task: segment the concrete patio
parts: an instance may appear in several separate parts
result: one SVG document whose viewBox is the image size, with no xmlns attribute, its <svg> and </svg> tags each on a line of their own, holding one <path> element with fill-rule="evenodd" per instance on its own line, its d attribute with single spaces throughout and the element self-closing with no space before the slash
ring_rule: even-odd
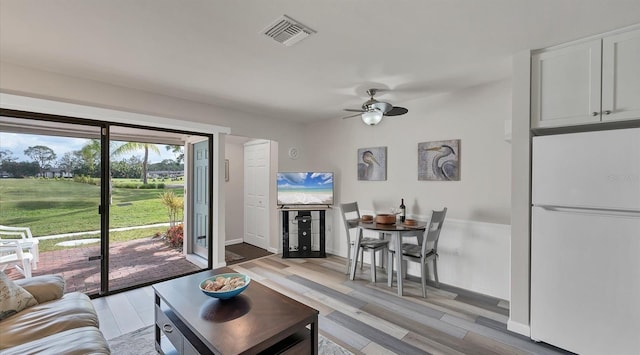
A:
<svg viewBox="0 0 640 355">
<path fill-rule="evenodd" d="M 110 291 L 121 289 L 145 282 L 149 282 L 200 270 L 199 267 L 186 260 L 182 252 L 169 246 L 162 240 L 158 238 L 143 238 L 130 241 L 110 244 L 109 287 Z M 89 294 L 97 294 L 100 286 L 100 260 L 89 261 L 89 257 L 101 255 L 99 244 L 90 246 L 83 246 L 48 252 L 41 252 L 37 270 L 32 271 L 33 276 L 49 274 L 62 274 L 66 282 L 66 292 L 78 291 Z M 5 271 L 10 278 L 17 279 L 24 277 L 12 267 L 8 267 Z"/>
</svg>

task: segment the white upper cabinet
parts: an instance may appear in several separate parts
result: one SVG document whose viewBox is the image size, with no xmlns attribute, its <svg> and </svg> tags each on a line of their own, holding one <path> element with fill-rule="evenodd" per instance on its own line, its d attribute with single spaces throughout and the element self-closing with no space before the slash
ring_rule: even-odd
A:
<svg viewBox="0 0 640 355">
<path fill-rule="evenodd" d="M 531 128 L 557 127 L 594 123 L 605 121 L 635 119 L 640 118 L 640 29 L 619 34 L 544 51 L 532 55 L 531 82 Z"/>
<path fill-rule="evenodd" d="M 620 120 L 640 118 L 640 30 L 610 36 L 603 39 L 602 105 L 602 120 Z"/>
</svg>

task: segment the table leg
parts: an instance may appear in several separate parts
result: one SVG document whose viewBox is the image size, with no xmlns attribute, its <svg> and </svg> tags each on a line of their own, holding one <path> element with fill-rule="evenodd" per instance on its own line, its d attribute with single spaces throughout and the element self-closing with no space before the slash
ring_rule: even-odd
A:
<svg viewBox="0 0 640 355">
<path fill-rule="evenodd" d="M 315 315 L 314 320 L 311 324 L 311 331 L 310 329 L 311 335 L 311 354 L 316 355 L 318 354 L 318 344 L 319 340 L 318 333 L 318 317 L 319 316 Z"/>
<path fill-rule="evenodd" d="M 162 353 L 161 340 L 161 333 L 160 329 L 158 325 L 158 321 L 156 312 L 155 308 L 161 307 L 160 306 L 160 302 L 161 302 L 160 298 L 156 292 L 155 294 L 155 300 L 154 316 L 155 338 L 155 348 L 158 353 Z"/>
<path fill-rule="evenodd" d="M 361 236 L 363 233 L 360 227 L 358 227 L 356 235 L 356 241 L 352 249 L 352 259 L 350 275 L 350 280 L 354 280 L 358 261 L 358 253 L 360 248 L 359 248 L 361 241 Z"/>
<path fill-rule="evenodd" d="M 397 280 L 398 294 L 401 298 L 403 295 L 403 276 L 402 278 L 403 273 L 402 246 L 401 248 L 402 241 L 402 237 L 400 232 L 395 232 L 392 234 L 392 238 L 395 239 L 395 259 L 397 274 Z"/>
</svg>

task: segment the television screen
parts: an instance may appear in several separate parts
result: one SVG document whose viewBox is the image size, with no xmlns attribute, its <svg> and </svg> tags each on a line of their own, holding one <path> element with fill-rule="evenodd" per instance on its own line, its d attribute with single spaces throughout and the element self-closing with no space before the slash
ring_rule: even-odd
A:
<svg viewBox="0 0 640 355">
<path fill-rule="evenodd" d="M 327 172 L 279 172 L 277 175 L 277 205 L 333 205 L 333 173 Z"/>
</svg>

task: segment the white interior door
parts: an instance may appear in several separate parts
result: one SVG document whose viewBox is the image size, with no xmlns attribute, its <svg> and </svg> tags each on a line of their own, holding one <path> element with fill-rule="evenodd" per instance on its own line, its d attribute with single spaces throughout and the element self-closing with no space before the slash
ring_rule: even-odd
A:
<svg viewBox="0 0 640 355">
<path fill-rule="evenodd" d="M 209 222 L 209 142 L 206 140 L 193 144 L 193 152 L 191 160 L 193 167 L 193 174 L 191 179 L 192 185 L 191 191 L 192 195 L 191 218 L 192 226 L 190 236 L 191 238 L 192 252 L 204 258 L 208 258 Z"/>
<path fill-rule="evenodd" d="M 269 182 L 270 160 L 270 141 L 253 141 L 245 144 L 244 151 L 244 201 L 245 205 L 244 210 L 244 242 L 264 249 L 268 249 L 269 223 Z"/>
</svg>

